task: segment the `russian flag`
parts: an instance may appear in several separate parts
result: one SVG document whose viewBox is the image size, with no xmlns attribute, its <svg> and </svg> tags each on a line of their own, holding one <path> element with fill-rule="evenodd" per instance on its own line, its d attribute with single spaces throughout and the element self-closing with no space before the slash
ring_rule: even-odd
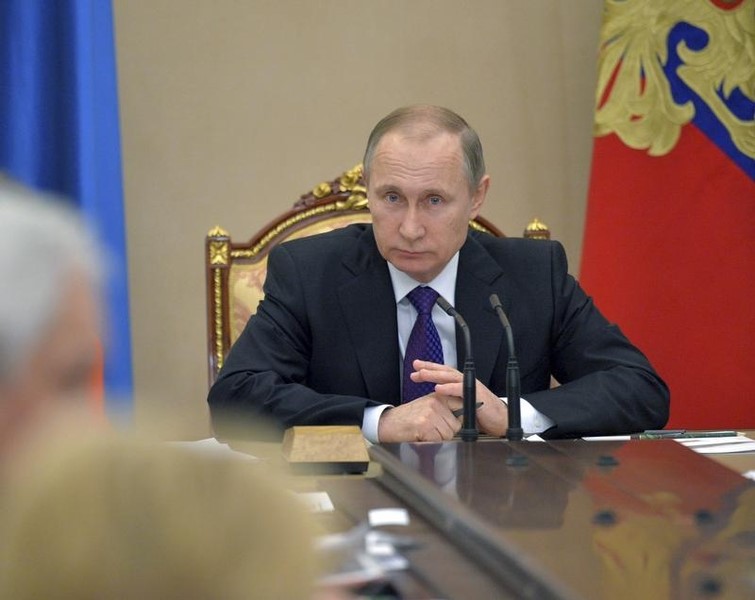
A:
<svg viewBox="0 0 755 600">
<path fill-rule="evenodd" d="M 609 319 L 616 322 L 645 353 L 672 390 L 670 426 L 682 428 L 755 428 L 755 64 L 755 0 L 703 0 L 607 0 L 603 23 L 593 159 L 580 280 Z"/>
</svg>

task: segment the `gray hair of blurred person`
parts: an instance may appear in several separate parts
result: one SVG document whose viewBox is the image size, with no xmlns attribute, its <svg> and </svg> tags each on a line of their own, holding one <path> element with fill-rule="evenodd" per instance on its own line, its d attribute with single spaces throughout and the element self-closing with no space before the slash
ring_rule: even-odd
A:
<svg viewBox="0 0 755 600">
<path fill-rule="evenodd" d="M 428 137 L 444 132 L 458 135 L 460 139 L 464 166 L 469 185 L 470 191 L 475 191 L 486 171 L 482 147 L 478 134 L 462 117 L 447 108 L 430 105 L 413 105 L 396 109 L 379 121 L 370 134 L 363 160 L 364 179 L 369 180 L 369 172 L 377 146 L 385 134 L 394 131 L 399 131 L 409 134 Z"/>
<path fill-rule="evenodd" d="M 5 178 L 0 173 L 0 277 L 5 291 L 0 295 L 0 381 L 6 381 L 33 351 L 55 319 L 58 305 L 67 279 L 74 274 L 80 274 L 91 283 L 94 292 L 99 292 L 102 276 L 101 256 L 95 241 L 86 229 L 77 212 L 61 199 L 31 191 Z"/>
</svg>

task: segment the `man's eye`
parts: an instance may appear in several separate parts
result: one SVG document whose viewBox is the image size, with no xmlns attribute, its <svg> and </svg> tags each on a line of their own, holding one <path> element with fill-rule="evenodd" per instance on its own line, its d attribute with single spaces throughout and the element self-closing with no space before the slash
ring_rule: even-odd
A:
<svg viewBox="0 0 755 600">
<path fill-rule="evenodd" d="M 441 197 L 437 196 L 430 196 L 428 199 L 428 203 L 433 206 L 441 205 L 443 201 Z"/>
<path fill-rule="evenodd" d="M 385 197 L 386 201 L 390 203 L 396 203 L 400 200 L 398 194 L 392 193 L 387 193 Z"/>
</svg>

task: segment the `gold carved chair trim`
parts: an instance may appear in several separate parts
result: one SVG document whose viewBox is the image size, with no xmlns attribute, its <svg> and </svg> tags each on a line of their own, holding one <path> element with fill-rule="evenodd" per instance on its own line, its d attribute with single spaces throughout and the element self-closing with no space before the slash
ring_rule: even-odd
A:
<svg viewBox="0 0 755 600">
<path fill-rule="evenodd" d="M 549 240 L 551 236 L 548 226 L 542 222 L 538 218 L 534 218 L 526 227 L 523 233 L 523 237 L 533 239 Z"/>
<path fill-rule="evenodd" d="M 266 273 L 267 257 L 272 247 L 285 240 L 300 238 L 353 224 L 371 222 L 361 163 L 335 179 L 318 184 L 309 192 L 302 195 L 287 212 L 272 221 L 246 242 L 234 242 L 227 231 L 217 225 L 208 232 L 205 243 L 206 280 L 207 284 L 208 372 L 210 385 L 214 382 L 228 351 L 263 297 L 262 289 Z M 479 216 L 469 224 L 471 228 L 499 237 L 503 236 L 502 232 L 485 218 Z M 546 227 L 536 220 L 525 231 L 525 237 L 550 237 Z"/>
</svg>

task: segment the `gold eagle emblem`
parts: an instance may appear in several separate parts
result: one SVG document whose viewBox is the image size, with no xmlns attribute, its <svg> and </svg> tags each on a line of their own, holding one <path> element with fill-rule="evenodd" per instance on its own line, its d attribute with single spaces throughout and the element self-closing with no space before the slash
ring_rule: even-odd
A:
<svg viewBox="0 0 755 600">
<path fill-rule="evenodd" d="M 742 119 L 733 113 L 724 101 L 735 89 L 751 100 L 755 100 L 755 0 L 606 0 L 601 35 L 594 135 L 601 136 L 615 132 L 627 146 L 636 149 L 646 149 L 650 155 L 659 156 L 671 151 L 679 139 L 681 128 L 695 117 L 695 106 L 690 100 L 680 105 L 673 99 L 671 85 L 663 68 L 668 64 L 668 37 L 673 27 L 682 21 L 704 31 L 708 38 L 703 49 L 691 49 L 683 40 L 677 44 L 676 51 L 681 62 L 676 71 L 682 82 L 706 104 L 729 133 L 734 144 L 743 154 L 755 158 L 755 121 Z"/>
</svg>

